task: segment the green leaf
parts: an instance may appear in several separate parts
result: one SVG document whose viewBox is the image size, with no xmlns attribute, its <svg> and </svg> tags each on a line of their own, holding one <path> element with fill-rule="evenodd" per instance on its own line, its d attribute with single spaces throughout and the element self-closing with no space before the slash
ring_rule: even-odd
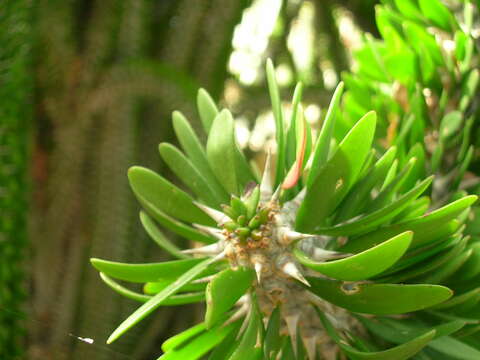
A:
<svg viewBox="0 0 480 360">
<path fill-rule="evenodd" d="M 181 112 L 175 111 L 172 116 L 173 120 L 173 126 L 177 137 L 180 143 L 182 148 L 195 167 L 207 181 L 210 186 L 214 189 L 216 194 L 222 194 L 222 203 L 227 203 L 229 200 L 229 195 L 221 185 L 210 167 L 205 150 L 192 128 Z"/>
<path fill-rule="evenodd" d="M 266 73 L 270 97 L 271 99 L 273 114 L 275 119 L 277 150 L 277 160 L 275 182 L 275 187 L 282 182 L 285 172 L 285 147 L 284 124 L 282 106 L 275 74 L 275 70 L 271 60 L 267 58 L 266 69 Z"/>
<path fill-rule="evenodd" d="M 409 359 L 427 345 L 435 336 L 435 330 L 432 330 L 421 335 L 406 343 L 387 350 L 375 352 L 361 352 L 346 343 L 337 333 L 333 326 L 324 314 L 317 310 L 321 320 L 327 332 L 339 346 L 348 356 L 350 359 L 357 360 L 361 360 L 365 359 L 370 360 L 405 360 Z"/>
<path fill-rule="evenodd" d="M 416 79 L 418 79 L 418 62 L 415 53 L 407 48 L 403 48 L 402 51 L 398 51 L 395 53 L 388 53 L 385 57 L 385 66 L 387 70 L 391 76 L 403 84 L 408 85 L 415 82 Z"/>
<path fill-rule="evenodd" d="M 343 82 L 340 82 L 337 87 L 333 95 L 319 135 L 316 144 L 311 167 L 309 175 L 307 179 L 307 187 L 310 188 L 313 184 L 322 167 L 324 166 L 327 161 L 329 153 L 329 149 L 334 127 L 336 114 L 338 110 L 344 88 Z"/>
<path fill-rule="evenodd" d="M 439 133 L 440 137 L 443 141 L 455 134 L 457 134 L 459 129 L 462 124 L 463 120 L 463 114 L 459 111 L 451 111 L 444 116 L 441 121 Z"/>
<path fill-rule="evenodd" d="M 290 168 L 296 160 L 296 125 L 299 107 L 302 96 L 303 90 L 303 86 L 300 81 L 296 86 L 294 92 L 292 103 L 292 112 L 289 125 L 289 128 L 287 132 L 286 145 L 286 168 Z"/>
<path fill-rule="evenodd" d="M 435 25 L 444 30 L 448 32 L 453 32 L 455 25 L 455 21 L 449 9 L 438 0 L 419 0 L 419 5 L 423 15 Z"/>
<path fill-rule="evenodd" d="M 380 225 L 386 223 L 409 205 L 409 204 L 426 190 L 432 181 L 433 176 L 426 179 L 414 188 L 386 206 L 367 215 L 354 219 L 343 224 L 338 224 L 333 227 L 317 229 L 317 233 L 325 235 L 336 236 L 360 235 L 373 230 Z"/>
<path fill-rule="evenodd" d="M 376 122 L 376 116 L 374 112 L 369 112 L 364 117 L 359 120 L 342 141 L 335 153 L 322 169 L 307 192 L 305 199 L 301 205 L 297 215 L 296 224 L 296 230 L 304 232 L 312 232 L 324 222 L 326 217 L 331 213 L 349 191 L 356 180 L 361 170 L 363 164 L 369 152 L 375 130 Z"/>
<path fill-rule="evenodd" d="M 206 90 L 202 88 L 200 88 L 197 95 L 197 107 L 202 123 L 204 129 L 207 134 L 209 133 L 214 120 L 218 113 L 217 107 L 215 103 Z"/>
<path fill-rule="evenodd" d="M 224 360 L 229 358 L 234 349 L 236 344 L 237 330 L 235 330 L 228 336 L 217 346 L 215 348 L 211 353 L 208 359 L 209 360 Z"/>
<path fill-rule="evenodd" d="M 307 279 L 311 285 L 311 291 L 320 297 L 331 303 L 351 311 L 355 312 L 379 315 L 400 314 L 424 309 L 442 302 L 451 297 L 453 293 L 450 289 L 437 285 L 425 285 L 421 284 L 409 285 L 387 284 L 361 284 L 359 283 L 351 284 L 319 278 L 307 277 Z"/>
<path fill-rule="evenodd" d="M 382 188 L 380 192 L 375 198 L 369 205 L 368 207 L 371 211 L 375 211 L 384 207 L 394 199 L 397 192 L 404 182 L 409 176 L 416 162 L 416 158 L 411 158 L 404 167 L 387 185 Z M 428 185 L 433 178 L 429 178 Z"/>
<path fill-rule="evenodd" d="M 399 344 L 410 341 L 414 338 L 428 331 L 435 330 L 436 333 L 434 339 L 441 338 L 457 331 L 465 326 L 465 322 L 456 320 L 434 326 L 428 326 L 420 323 L 412 319 L 408 319 L 405 321 L 394 320 L 394 319 L 369 318 L 361 316 L 357 316 L 357 319 L 373 334 L 393 343 Z"/>
<path fill-rule="evenodd" d="M 263 344 L 257 340 L 262 338 L 263 331 L 264 331 L 260 314 L 256 306 L 252 306 L 250 311 L 249 318 L 248 326 L 241 339 L 237 347 L 229 358 L 229 360 L 258 360 L 262 359 L 263 353 Z"/>
<path fill-rule="evenodd" d="M 456 295 L 450 299 L 432 308 L 433 309 L 437 310 L 450 309 L 464 303 L 465 302 L 470 300 L 471 299 L 480 299 L 480 288 L 476 288 L 474 289 L 466 292 L 462 294 Z"/>
<path fill-rule="evenodd" d="M 110 261 L 94 258 L 93 257 L 90 261 L 95 268 L 99 271 L 117 279 L 132 282 L 153 282 L 162 278 L 171 279 L 175 278 L 202 262 L 205 259 L 195 258 L 156 263 L 132 264 Z"/>
<path fill-rule="evenodd" d="M 141 203 L 145 203 L 183 221 L 211 226 L 215 225 L 214 221 L 194 204 L 192 198 L 187 194 L 151 170 L 141 167 L 134 166 L 129 169 L 128 176 L 132 190 L 135 194 Z"/>
<path fill-rule="evenodd" d="M 166 352 L 175 348 L 183 344 L 199 334 L 205 331 L 206 327 L 204 323 L 200 323 L 176 335 L 169 338 L 162 344 L 161 349 Z"/>
<path fill-rule="evenodd" d="M 173 295 L 184 285 L 188 283 L 208 268 L 212 264 L 218 260 L 218 258 L 208 258 L 199 263 L 179 277 L 175 282 L 165 288 L 164 290 L 153 297 L 139 308 L 120 324 L 114 332 L 110 336 L 107 341 L 108 344 L 112 343 L 139 322 L 149 315 L 161 305 L 163 301 Z"/>
<path fill-rule="evenodd" d="M 378 244 L 399 233 L 409 230 L 414 232 L 413 240 L 411 245 L 412 249 L 426 244 L 431 241 L 449 234 L 459 226 L 449 221 L 454 219 L 475 202 L 478 196 L 470 195 L 449 204 L 428 214 L 422 216 L 405 222 L 388 226 L 380 229 L 371 233 L 366 234 L 354 239 L 349 239 L 346 245 L 340 249 L 344 252 L 358 252 L 367 249 L 375 244 Z"/>
<path fill-rule="evenodd" d="M 159 151 L 162 157 L 174 174 L 190 189 L 191 189 L 196 196 L 204 201 L 206 205 L 219 209 L 219 205 L 222 203 L 222 194 L 216 194 L 207 181 L 198 171 L 187 157 L 185 157 L 183 153 L 174 146 L 167 143 L 163 143 L 159 145 Z"/>
<path fill-rule="evenodd" d="M 157 281 L 153 282 L 148 282 L 144 284 L 143 290 L 145 294 L 150 295 L 154 295 L 162 291 L 166 287 L 176 280 L 174 278 L 162 278 Z M 201 291 L 205 291 L 207 284 L 206 282 L 195 283 L 191 282 L 193 283 L 186 284 L 178 291 L 180 292 Z"/>
<path fill-rule="evenodd" d="M 412 232 L 406 232 L 396 236 L 391 239 L 365 251 L 347 258 L 326 262 L 315 262 L 309 259 L 297 248 L 295 254 L 298 260 L 304 265 L 331 278 L 342 280 L 351 281 L 363 280 L 368 279 L 380 273 L 389 268 L 402 257 L 409 247 L 412 237 Z"/>
<path fill-rule="evenodd" d="M 413 20 L 421 20 L 423 16 L 422 15 L 416 3 L 416 1 L 412 0 L 394 0 L 395 4 L 399 11 L 406 17 Z"/>
<path fill-rule="evenodd" d="M 217 241 L 212 237 L 207 235 L 195 229 L 194 228 L 174 219 L 158 209 L 149 202 L 144 199 L 139 195 L 137 195 L 138 200 L 149 215 L 151 216 L 160 224 L 171 231 L 185 238 L 193 241 L 197 241 L 203 243 L 210 244 Z"/>
<path fill-rule="evenodd" d="M 159 360 L 196 360 L 201 358 L 212 349 L 223 341 L 228 335 L 237 330 L 239 326 L 239 322 L 238 321 L 225 326 L 218 326 L 207 331 L 194 338 L 183 346 L 173 348 L 157 359 Z"/>
<path fill-rule="evenodd" d="M 156 225 L 152 219 L 144 211 L 140 211 L 140 219 L 142 224 L 144 228 L 148 234 L 159 246 L 172 255 L 176 257 L 182 259 L 186 259 L 191 257 L 189 255 L 183 254 L 179 248 L 174 244 L 167 239 Z"/>
<path fill-rule="evenodd" d="M 232 194 L 239 194 L 239 184 L 237 176 L 236 163 L 236 146 L 234 132 L 234 126 L 232 114 L 227 110 L 222 110 L 215 119 L 208 137 L 207 148 L 207 157 L 211 168 L 218 179 L 223 186 L 225 190 Z"/>
<path fill-rule="evenodd" d="M 478 242 L 471 245 L 472 254 L 464 265 L 460 268 L 455 277 L 455 281 L 465 281 L 470 280 L 480 274 L 480 243 Z"/>
<path fill-rule="evenodd" d="M 277 306 L 274 310 L 270 316 L 267 327 L 266 331 L 264 347 L 264 354 L 267 359 L 275 359 L 276 355 L 280 351 L 282 343 L 282 337 L 280 333 L 281 318 L 280 317 L 280 308 Z"/>
<path fill-rule="evenodd" d="M 242 295 L 246 294 L 251 285 L 254 278 L 254 270 L 242 267 L 237 269 L 226 269 L 216 275 L 209 283 L 206 290 L 207 308 L 205 316 L 205 321 L 207 328 L 210 328 L 219 321 L 222 315 L 232 307 Z"/>
<path fill-rule="evenodd" d="M 100 274 L 101 279 L 113 290 L 123 296 L 130 299 L 141 302 L 146 302 L 152 299 L 152 296 L 141 294 L 133 291 L 121 285 L 103 273 Z M 192 293 L 186 293 L 172 296 L 162 301 L 159 306 L 174 306 L 193 303 L 200 302 L 205 300 L 205 296 L 204 292 L 194 292 Z"/>
<path fill-rule="evenodd" d="M 339 223 L 351 218 L 356 215 L 363 208 L 364 208 L 369 199 L 371 190 L 385 177 L 393 162 L 398 148 L 394 146 L 388 149 L 385 153 L 375 164 L 372 169 L 368 172 L 364 178 L 354 185 L 352 189 L 342 202 L 337 212 L 338 214 L 335 220 L 335 223 Z"/>
</svg>

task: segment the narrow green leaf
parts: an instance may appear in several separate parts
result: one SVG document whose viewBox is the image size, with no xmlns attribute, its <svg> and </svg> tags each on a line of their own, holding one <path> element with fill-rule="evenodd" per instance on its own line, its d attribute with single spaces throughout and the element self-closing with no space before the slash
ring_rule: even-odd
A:
<svg viewBox="0 0 480 360">
<path fill-rule="evenodd" d="M 292 111 L 289 126 L 287 133 L 286 140 L 286 168 L 290 168 L 294 163 L 296 159 L 296 126 L 299 107 L 302 96 L 303 90 L 303 85 L 300 81 L 296 86 L 294 92 L 292 102 Z"/>
<path fill-rule="evenodd" d="M 209 360 L 223 360 L 228 359 L 231 354 L 235 348 L 237 334 L 238 332 L 236 328 L 235 330 L 231 332 L 229 336 L 228 336 L 217 346 L 215 348 L 211 353 L 208 359 Z"/>
<path fill-rule="evenodd" d="M 435 330 L 436 333 L 434 339 L 440 338 L 454 333 L 466 325 L 466 323 L 462 321 L 456 320 L 434 326 L 427 325 L 411 319 L 405 321 L 383 318 L 369 318 L 361 316 L 356 316 L 359 321 L 370 331 L 374 334 L 390 342 L 398 344 L 407 342 L 420 335 L 431 330 Z"/>
<path fill-rule="evenodd" d="M 182 259 L 186 259 L 191 257 L 189 255 L 183 254 L 179 248 L 174 244 L 167 239 L 156 225 L 152 219 L 144 211 L 140 211 L 140 219 L 142 224 L 144 228 L 148 234 L 159 246 L 172 255 L 176 257 Z"/>
<path fill-rule="evenodd" d="M 441 121 L 440 126 L 439 134 L 441 139 L 444 141 L 453 135 L 457 133 L 463 121 L 463 114 L 459 111 L 451 111 L 444 116 Z"/>
<path fill-rule="evenodd" d="M 328 319 L 324 314 L 317 310 L 321 320 L 327 332 L 348 356 L 351 360 L 405 360 L 409 359 L 427 345 L 434 337 L 436 332 L 432 330 L 425 333 L 404 344 L 383 351 L 373 352 L 361 352 L 346 343 L 337 333 L 335 329 Z"/>
<path fill-rule="evenodd" d="M 325 235 L 336 236 L 360 235 L 373 230 L 380 225 L 386 223 L 409 205 L 415 199 L 425 191 L 432 182 L 433 176 L 426 179 L 414 188 L 386 206 L 367 215 L 354 219 L 343 224 L 338 224 L 333 227 L 317 229 L 317 233 Z"/>
<path fill-rule="evenodd" d="M 285 174 L 285 145 L 284 126 L 283 113 L 279 91 L 276 79 L 274 66 L 271 60 L 267 58 L 266 67 L 266 73 L 270 97 L 271 98 L 272 108 L 275 120 L 277 149 L 277 160 L 275 180 L 275 187 L 280 184 Z"/>
<path fill-rule="evenodd" d="M 159 144 L 159 151 L 162 157 L 172 171 L 196 196 L 204 201 L 206 205 L 219 209 L 219 206 L 222 202 L 222 194 L 216 194 L 214 189 L 210 187 L 209 183 L 207 181 L 199 172 L 192 163 L 181 151 L 171 144 L 165 143 Z"/>
<path fill-rule="evenodd" d="M 114 332 L 110 336 L 106 342 L 110 344 L 116 340 L 132 327 L 149 315 L 161 305 L 163 301 L 173 295 L 184 285 L 192 280 L 208 268 L 212 264 L 218 260 L 218 258 L 208 258 L 199 263 L 179 277 L 176 281 L 164 289 L 164 290 L 153 297 L 139 308 L 120 324 Z"/>
<path fill-rule="evenodd" d="M 450 289 L 437 285 L 425 285 L 421 284 L 409 285 L 387 284 L 361 284 L 359 283 L 351 284 L 319 278 L 307 277 L 307 279 L 311 285 L 311 291 L 320 297 L 336 305 L 351 311 L 355 312 L 379 315 L 400 314 L 424 309 L 442 302 L 451 297 L 453 293 Z"/>
<path fill-rule="evenodd" d="M 351 281 L 366 280 L 380 273 L 389 268 L 402 257 L 409 247 L 412 237 L 413 232 L 406 232 L 396 236 L 391 239 L 365 251 L 347 258 L 326 262 L 315 262 L 306 257 L 298 248 L 294 251 L 298 260 L 304 265 L 331 278 L 342 280 Z"/>
<path fill-rule="evenodd" d="M 133 291 L 121 285 L 106 275 L 100 272 L 101 279 L 113 290 L 123 296 L 130 299 L 141 302 L 146 302 L 152 299 L 152 296 L 141 294 Z M 193 303 L 200 302 L 205 300 L 205 296 L 204 292 L 195 292 L 191 293 L 185 293 L 177 295 L 174 295 L 162 301 L 159 306 L 174 306 Z"/>
<path fill-rule="evenodd" d="M 239 194 L 239 185 L 236 171 L 235 146 L 234 125 L 231 113 L 227 110 L 222 110 L 217 116 L 214 121 L 208 138 L 207 147 L 207 155 L 208 161 L 214 173 L 224 188 L 231 194 Z"/>
<path fill-rule="evenodd" d="M 229 358 L 229 360 L 258 360 L 262 359 L 263 353 L 263 345 L 259 339 L 261 339 L 263 331 L 264 331 L 260 314 L 256 306 L 253 306 L 250 313 L 248 326 L 246 330 L 243 334 L 237 347 Z"/>
<path fill-rule="evenodd" d="M 214 120 L 218 113 L 217 107 L 215 103 L 206 90 L 202 88 L 200 88 L 197 94 L 197 107 L 203 127 L 207 135 L 209 133 Z"/>
<path fill-rule="evenodd" d="M 375 130 L 376 122 L 376 114 L 373 112 L 368 112 L 363 118 L 359 120 L 342 141 L 335 153 L 318 174 L 311 187 L 307 190 L 307 194 L 298 212 L 296 222 L 296 227 L 298 231 L 307 232 L 315 231 L 324 222 L 326 218 L 340 202 L 352 187 L 356 180 L 358 175 L 369 152 Z"/>
<path fill-rule="evenodd" d="M 450 309 L 459 305 L 471 299 L 480 299 L 480 288 L 476 288 L 474 289 L 458 295 L 456 295 L 450 299 L 432 308 L 432 309 L 437 310 Z"/>
<path fill-rule="evenodd" d="M 309 175 L 307 179 L 307 188 L 311 187 L 320 171 L 327 161 L 329 153 L 329 149 L 334 127 L 336 114 L 338 110 L 343 92 L 344 88 L 344 83 L 340 81 L 333 95 L 319 135 L 317 141 L 315 148 L 311 167 Z"/>
<path fill-rule="evenodd" d="M 99 271 L 117 279 L 132 282 L 153 282 L 163 278 L 170 279 L 175 278 L 202 262 L 205 259 L 195 258 L 156 263 L 133 264 L 109 261 L 96 258 L 91 258 L 92 265 Z"/>
<path fill-rule="evenodd" d="M 195 241 L 202 243 L 210 244 L 217 241 L 217 240 L 212 237 L 205 234 L 169 216 L 147 201 L 139 195 L 137 195 L 137 199 L 138 199 L 142 206 L 150 216 L 154 218 L 158 223 L 174 233 L 183 237 L 190 240 Z"/>
<path fill-rule="evenodd" d="M 470 195 L 449 204 L 428 214 L 422 216 L 405 222 L 388 226 L 380 229 L 371 233 L 366 234 L 354 239 L 349 239 L 346 245 L 340 249 L 344 252 L 358 252 L 367 249 L 375 244 L 382 242 L 398 233 L 409 230 L 414 232 L 414 235 L 411 247 L 414 248 L 425 244 L 437 238 L 446 236 L 459 227 L 450 221 L 454 219 L 477 200 L 477 196 Z"/>
<path fill-rule="evenodd" d="M 147 202 L 152 206 L 161 210 L 170 215 L 186 222 L 197 223 L 210 226 L 214 226 L 215 222 L 209 217 L 193 203 L 193 199 L 187 194 L 156 173 L 146 168 L 134 166 L 130 168 L 128 172 L 128 176 L 132 190 L 140 201 Z"/>
<path fill-rule="evenodd" d="M 162 291 L 166 287 L 176 280 L 174 278 L 162 278 L 157 281 L 153 282 L 148 282 L 144 284 L 143 290 L 145 294 L 150 295 L 154 295 Z M 202 282 L 200 283 L 189 283 L 184 285 L 179 291 L 180 292 L 202 291 L 204 292 L 208 283 Z"/>
<path fill-rule="evenodd" d="M 448 32 L 453 31 L 456 23 L 449 9 L 438 0 L 419 0 L 419 5 L 423 15 L 435 25 Z"/>
<path fill-rule="evenodd" d="M 275 359 L 276 355 L 280 351 L 282 343 L 282 337 L 280 333 L 281 318 L 280 317 L 280 308 L 277 306 L 274 310 L 270 316 L 267 326 L 265 338 L 264 349 L 264 355 L 267 360 Z"/>
<path fill-rule="evenodd" d="M 195 167 L 204 177 L 212 188 L 215 189 L 215 193 L 222 194 L 223 203 L 227 203 L 229 200 L 229 195 L 221 185 L 212 170 L 209 164 L 205 150 L 186 118 L 179 111 L 174 111 L 172 117 L 174 130 L 182 148 Z"/>
<path fill-rule="evenodd" d="M 219 344 L 230 334 L 238 329 L 239 325 L 238 321 L 225 326 L 218 326 L 195 337 L 184 345 L 179 347 L 176 347 L 168 351 L 157 360 L 196 360 L 201 358 L 212 349 Z"/>
<path fill-rule="evenodd" d="M 388 149 L 385 153 L 375 164 L 372 169 L 368 172 L 364 178 L 354 185 L 352 189 L 342 202 L 337 212 L 338 214 L 335 220 L 336 223 L 340 223 L 357 215 L 360 210 L 363 209 L 368 202 L 371 190 L 383 179 L 384 179 L 394 160 L 397 150 L 398 149 L 394 146 Z"/>
<path fill-rule="evenodd" d="M 474 278 L 480 274 L 480 242 L 476 242 L 469 247 L 472 249 L 472 254 L 464 265 L 460 268 L 455 277 L 455 281 L 465 281 L 470 280 Z"/>
<path fill-rule="evenodd" d="M 233 269 L 229 268 L 224 270 L 216 275 L 209 283 L 206 290 L 207 308 L 205 316 L 205 321 L 207 328 L 210 328 L 218 322 L 222 315 L 232 307 L 240 297 L 246 293 L 250 287 L 254 278 L 254 272 L 252 269 L 244 268 Z"/>
<path fill-rule="evenodd" d="M 166 352 L 175 348 L 183 344 L 199 334 L 205 331 L 206 327 L 204 323 L 200 323 L 176 335 L 171 337 L 164 342 L 161 346 L 162 350 Z"/>
</svg>

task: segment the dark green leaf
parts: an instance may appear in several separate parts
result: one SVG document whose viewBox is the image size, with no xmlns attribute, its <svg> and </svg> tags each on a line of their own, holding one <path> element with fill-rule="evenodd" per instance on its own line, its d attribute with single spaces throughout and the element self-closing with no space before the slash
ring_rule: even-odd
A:
<svg viewBox="0 0 480 360">
<path fill-rule="evenodd" d="M 337 87 L 333 95 L 319 135 L 315 147 L 312 164 L 309 175 L 307 179 L 307 187 L 311 187 L 320 171 L 327 161 L 329 153 L 330 144 L 333 133 L 333 130 L 335 122 L 336 113 L 340 103 L 343 92 L 344 86 L 343 82 L 340 82 Z"/>
<path fill-rule="evenodd" d="M 167 239 L 159 229 L 151 218 L 144 211 L 140 211 L 140 219 L 142 224 L 144 228 L 148 234 L 159 246 L 172 255 L 176 257 L 182 259 L 186 259 L 191 257 L 189 255 L 183 254 L 179 248 L 174 244 Z"/>
<path fill-rule="evenodd" d="M 209 133 L 214 120 L 218 113 L 218 110 L 215 103 L 206 90 L 202 88 L 198 90 L 197 99 L 197 107 L 202 123 L 204 129 L 207 134 Z"/>
<path fill-rule="evenodd" d="M 270 97 L 271 98 L 272 108 L 275 120 L 277 149 L 277 160 L 275 180 L 275 187 L 281 183 L 285 174 L 285 143 L 284 126 L 283 113 L 279 91 L 276 79 L 274 66 L 271 60 L 267 58 L 266 69 L 266 73 Z"/>
<path fill-rule="evenodd" d="M 298 231 L 307 232 L 312 232 L 322 224 L 326 218 L 340 202 L 348 192 L 355 182 L 365 160 L 369 152 L 375 130 L 376 120 L 376 116 L 374 112 L 370 112 L 357 122 L 340 144 L 337 150 L 332 157 L 322 169 L 314 181 L 311 187 L 307 190 L 307 194 L 298 212 L 296 222 L 296 227 Z"/>
<path fill-rule="evenodd" d="M 425 285 L 421 284 L 409 285 L 385 284 L 362 284 L 358 283 L 352 284 L 318 278 L 306 277 L 311 285 L 311 291 L 320 297 L 338 306 L 354 312 L 373 314 L 377 315 L 400 314 L 420 310 L 435 305 L 444 301 L 452 296 L 452 291 L 446 287 L 435 285 Z"/>
<path fill-rule="evenodd" d="M 222 203 L 222 194 L 216 194 L 207 181 L 198 171 L 194 166 L 189 159 L 184 156 L 182 152 L 172 145 L 167 143 L 162 143 L 159 147 L 159 151 L 162 157 L 174 174 L 190 189 L 191 189 L 196 196 L 204 201 L 206 205 L 219 209 L 219 205 Z"/>
<path fill-rule="evenodd" d="M 232 194 L 239 194 L 239 182 L 237 177 L 236 162 L 236 147 L 234 131 L 234 124 L 232 114 L 227 110 L 222 110 L 215 119 L 208 137 L 207 148 L 207 157 L 211 168 L 220 182 L 227 191 Z"/>
<path fill-rule="evenodd" d="M 209 328 L 216 324 L 223 314 L 233 306 L 242 295 L 246 294 L 251 285 L 254 278 L 254 272 L 252 269 L 244 268 L 233 269 L 229 268 L 224 270 L 216 275 L 209 283 L 206 290 L 207 308 L 205 316 L 205 321 L 207 328 Z"/>
<path fill-rule="evenodd" d="M 455 24 L 455 20 L 452 15 L 449 9 L 439 0 L 419 0 L 420 9 L 425 17 L 429 20 L 435 25 L 448 32 L 454 31 Z"/>
<path fill-rule="evenodd" d="M 156 173 L 146 168 L 136 166 L 129 169 L 128 176 L 132 190 L 142 204 L 145 203 L 183 221 L 205 225 L 214 226 L 215 222 L 209 217 L 193 203 L 193 199 L 187 194 Z"/>
<path fill-rule="evenodd" d="M 175 282 L 165 288 L 164 290 L 153 297 L 139 308 L 120 324 L 114 332 L 110 336 L 107 341 L 107 343 L 111 343 L 115 341 L 127 331 L 150 314 L 160 306 L 164 300 L 175 294 L 181 287 L 189 282 L 208 268 L 208 267 L 219 259 L 215 258 L 208 258 L 199 263 L 179 277 Z"/>
<path fill-rule="evenodd" d="M 331 278 L 342 280 L 353 281 L 368 279 L 378 274 L 391 267 L 394 263 L 400 259 L 409 247 L 412 237 L 412 232 L 406 232 L 396 236 L 391 239 L 365 251 L 347 258 L 328 262 L 315 262 L 309 259 L 297 249 L 295 253 L 298 260 L 304 265 Z"/>
</svg>

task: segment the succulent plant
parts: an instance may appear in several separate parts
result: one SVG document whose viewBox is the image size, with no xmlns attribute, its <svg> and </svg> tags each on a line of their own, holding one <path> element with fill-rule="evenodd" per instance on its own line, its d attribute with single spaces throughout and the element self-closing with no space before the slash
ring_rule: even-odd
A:
<svg viewBox="0 0 480 360">
<path fill-rule="evenodd" d="M 189 191 L 182 190 L 157 173 L 142 167 L 130 168 L 128 175 L 132 189 L 144 210 L 140 214 L 141 222 L 154 241 L 177 260 L 146 264 L 127 264 L 92 258 L 92 263 L 107 284 L 122 295 L 144 303 L 113 332 L 107 342 L 114 341 L 159 307 L 206 301 L 205 321 L 163 342 L 161 359 L 199 359 L 208 355 L 210 359 L 398 359 L 479 358 L 478 345 L 460 340 L 476 327 L 460 330 L 480 315 L 474 308 L 480 298 L 478 288 L 456 296 L 446 285 L 475 275 L 477 262 L 465 270 L 462 266 L 471 251 L 464 252 L 470 239 L 462 234 L 469 210 L 477 196 L 461 196 L 443 206 L 431 211 L 429 195 L 432 177 L 423 179 L 414 171 L 417 158 L 412 156 L 399 170 L 398 147 L 392 147 L 385 151 L 373 147 L 377 121 L 375 112 L 365 113 L 341 139 L 335 138 L 334 128 L 342 97 L 343 83 L 338 84 L 318 135 L 304 119 L 301 104 L 302 85 L 298 85 L 293 96 L 291 120 L 285 121 L 272 64 L 269 60 L 266 72 L 276 126 L 276 149 L 268 150 L 262 176 L 247 160 L 236 142 L 234 120 L 228 109 L 219 111 L 205 90 L 198 91 L 198 111 L 208 139 L 203 145 L 182 113 L 173 112 L 173 126 L 183 151 L 170 144 L 160 144 L 160 155 Z M 193 247 L 182 250 L 164 236 L 158 225 L 194 243 Z M 114 279 L 145 284 L 142 294 L 126 288 Z M 468 353 L 468 357 L 458 357 L 458 351 Z"/>
</svg>

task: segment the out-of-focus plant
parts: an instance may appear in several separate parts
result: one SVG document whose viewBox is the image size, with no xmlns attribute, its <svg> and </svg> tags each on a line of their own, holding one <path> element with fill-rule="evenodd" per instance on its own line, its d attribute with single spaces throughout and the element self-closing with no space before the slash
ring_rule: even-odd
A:
<svg viewBox="0 0 480 360">
<path fill-rule="evenodd" d="M 29 136 L 31 93 L 32 88 L 30 59 L 31 43 L 31 4 L 27 1 L 13 1 L 7 0 L 0 3 L 0 158 L 0 359 L 18 358 L 23 355 L 25 330 L 23 311 L 25 296 L 24 282 L 25 276 L 23 266 L 26 241 L 27 215 L 27 206 L 26 202 L 28 183 L 26 179 L 27 161 L 27 147 Z"/>
<path fill-rule="evenodd" d="M 113 332 L 108 341 L 113 342 L 159 307 L 206 301 L 205 321 L 163 342 L 161 359 L 198 359 L 209 353 L 209 359 L 388 359 L 429 358 L 430 351 L 439 352 L 444 359 L 463 350 L 472 359 L 480 355 L 480 350 L 461 341 L 462 328 L 473 320 L 454 316 L 479 299 L 476 289 L 458 296 L 444 285 L 471 273 L 460 269 L 462 259 L 471 255 L 469 239 L 463 235 L 465 221 L 476 196 L 460 195 L 442 207 L 429 212 L 430 198 L 427 194 L 433 180 L 417 170 L 423 158 L 412 156 L 405 162 L 404 148 L 400 143 L 384 152 L 373 148 L 377 117 L 376 113 L 349 114 L 355 122 L 336 142 L 336 129 L 345 123 L 346 110 L 340 106 L 344 84 L 337 87 L 320 131 L 316 134 L 304 119 L 301 103 L 302 85 L 298 85 L 293 96 L 291 118 L 285 119 L 272 65 L 267 64 L 267 79 L 276 126 L 275 166 L 268 150 L 263 172 L 248 162 L 236 143 L 234 120 L 229 110 L 219 110 L 204 89 L 198 92 L 198 110 L 207 138 L 206 143 L 201 142 L 184 116 L 178 112 L 173 113 L 173 124 L 181 149 L 165 142 L 159 146 L 160 156 L 189 190 L 184 191 L 153 171 L 140 167 L 130 168 L 128 175 L 132 189 L 144 209 L 140 214 L 141 223 L 154 241 L 177 260 L 145 264 L 127 264 L 97 259 L 91 261 L 107 285 L 124 296 L 144 303 Z M 159 225 L 194 242 L 195 246 L 183 250 L 164 236 Z M 143 294 L 128 288 L 116 280 L 144 283 Z M 342 110 L 342 123 L 336 124 L 336 116 Z"/>
</svg>

